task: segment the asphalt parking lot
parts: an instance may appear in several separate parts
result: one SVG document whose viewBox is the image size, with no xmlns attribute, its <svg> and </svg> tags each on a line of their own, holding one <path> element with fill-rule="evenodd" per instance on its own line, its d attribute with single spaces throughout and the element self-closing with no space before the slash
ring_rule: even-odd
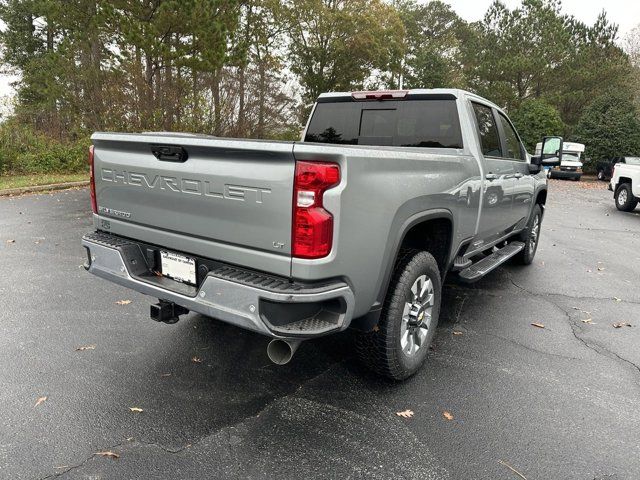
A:
<svg viewBox="0 0 640 480">
<path fill-rule="evenodd" d="M 81 267 L 85 256 L 78 239 L 91 228 L 88 191 L 80 190 L 0 199 L 0 479 L 70 478 L 234 478 L 581 479 L 640 479 L 640 207 L 633 215 L 618 212 L 605 185 L 552 181 L 540 248 L 531 267 L 505 266 L 470 288 L 448 279 L 439 329 L 425 368 L 408 382 L 393 384 L 375 377 L 355 363 L 348 333 L 303 344 L 291 364 L 281 367 L 270 364 L 266 356 L 267 339 L 192 313 L 175 325 L 157 324 L 148 318 L 149 299 L 87 274 Z M 413 418 L 400 418 L 395 412 L 413 410 Z M 614 322 L 633 325 L 614 328 Z"/>
</svg>

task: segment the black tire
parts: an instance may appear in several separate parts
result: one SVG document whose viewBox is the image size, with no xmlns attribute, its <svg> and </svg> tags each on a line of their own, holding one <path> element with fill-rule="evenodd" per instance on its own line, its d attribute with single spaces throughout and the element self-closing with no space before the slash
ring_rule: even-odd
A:
<svg viewBox="0 0 640 480">
<path fill-rule="evenodd" d="M 617 187 L 614 197 L 617 209 L 626 212 L 630 212 L 634 210 L 638 204 L 637 199 L 633 196 L 632 188 L 630 183 L 623 183 Z"/>
<path fill-rule="evenodd" d="M 528 265 L 532 263 L 538 248 L 540 238 L 542 219 L 542 211 L 540 205 L 536 204 L 532 212 L 532 214 L 527 227 L 522 233 L 519 238 L 525 245 L 523 250 L 514 257 L 516 262 L 522 265 Z"/>
<path fill-rule="evenodd" d="M 597 179 L 601 181 L 606 181 L 606 176 L 604 170 L 600 169 L 597 172 Z"/>
<path fill-rule="evenodd" d="M 404 380 L 417 372 L 424 362 L 437 327 L 441 298 L 441 275 L 434 257 L 427 252 L 415 250 L 402 250 L 397 260 L 378 324 L 371 332 L 357 334 L 355 341 L 357 353 L 362 363 L 375 372 L 394 380 Z M 411 289 L 423 276 L 430 281 L 433 288 L 433 303 L 430 309 L 431 315 L 428 327 L 409 327 L 403 318 L 407 304 L 415 300 Z M 416 351 L 410 354 L 402 348 L 402 332 L 405 331 L 405 336 L 416 329 L 425 336 Z M 418 318 L 420 322 L 427 318 L 424 314 Z M 427 332 L 423 334 L 420 328 Z"/>
</svg>

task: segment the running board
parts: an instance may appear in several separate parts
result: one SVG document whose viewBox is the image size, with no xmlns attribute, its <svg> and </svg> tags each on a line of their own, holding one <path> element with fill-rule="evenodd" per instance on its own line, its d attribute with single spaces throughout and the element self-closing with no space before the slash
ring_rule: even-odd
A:
<svg viewBox="0 0 640 480">
<path fill-rule="evenodd" d="M 459 274 L 460 279 L 464 282 L 471 283 L 477 281 L 496 268 L 523 250 L 525 246 L 525 244 L 521 242 L 511 242 L 488 256 L 482 259 L 463 270 Z"/>
<path fill-rule="evenodd" d="M 454 262 L 454 264 L 452 268 L 453 271 L 459 271 L 463 270 L 468 267 L 469 267 L 474 263 L 469 259 L 465 258 L 462 256 L 457 256 Z"/>
</svg>

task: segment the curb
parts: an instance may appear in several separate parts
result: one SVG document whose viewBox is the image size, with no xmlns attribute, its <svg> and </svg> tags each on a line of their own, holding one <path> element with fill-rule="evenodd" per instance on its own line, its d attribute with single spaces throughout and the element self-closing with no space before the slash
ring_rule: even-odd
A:
<svg viewBox="0 0 640 480">
<path fill-rule="evenodd" d="M 89 185 L 89 181 L 81 181 L 77 182 L 69 182 L 54 184 L 34 186 L 15 188 L 10 189 L 0 190 L 0 197 L 5 196 L 20 195 L 28 193 L 48 191 L 60 190 L 72 188 L 77 187 L 84 187 Z"/>
</svg>

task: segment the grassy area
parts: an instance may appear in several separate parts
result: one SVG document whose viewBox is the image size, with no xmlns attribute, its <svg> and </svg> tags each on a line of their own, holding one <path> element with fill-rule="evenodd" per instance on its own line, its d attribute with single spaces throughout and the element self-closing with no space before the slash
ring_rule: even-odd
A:
<svg viewBox="0 0 640 480">
<path fill-rule="evenodd" d="M 25 187 L 34 186 L 54 184 L 58 183 L 73 182 L 88 180 L 88 173 L 79 173 L 75 174 L 40 174 L 11 176 L 0 176 L 0 190 Z"/>
</svg>

